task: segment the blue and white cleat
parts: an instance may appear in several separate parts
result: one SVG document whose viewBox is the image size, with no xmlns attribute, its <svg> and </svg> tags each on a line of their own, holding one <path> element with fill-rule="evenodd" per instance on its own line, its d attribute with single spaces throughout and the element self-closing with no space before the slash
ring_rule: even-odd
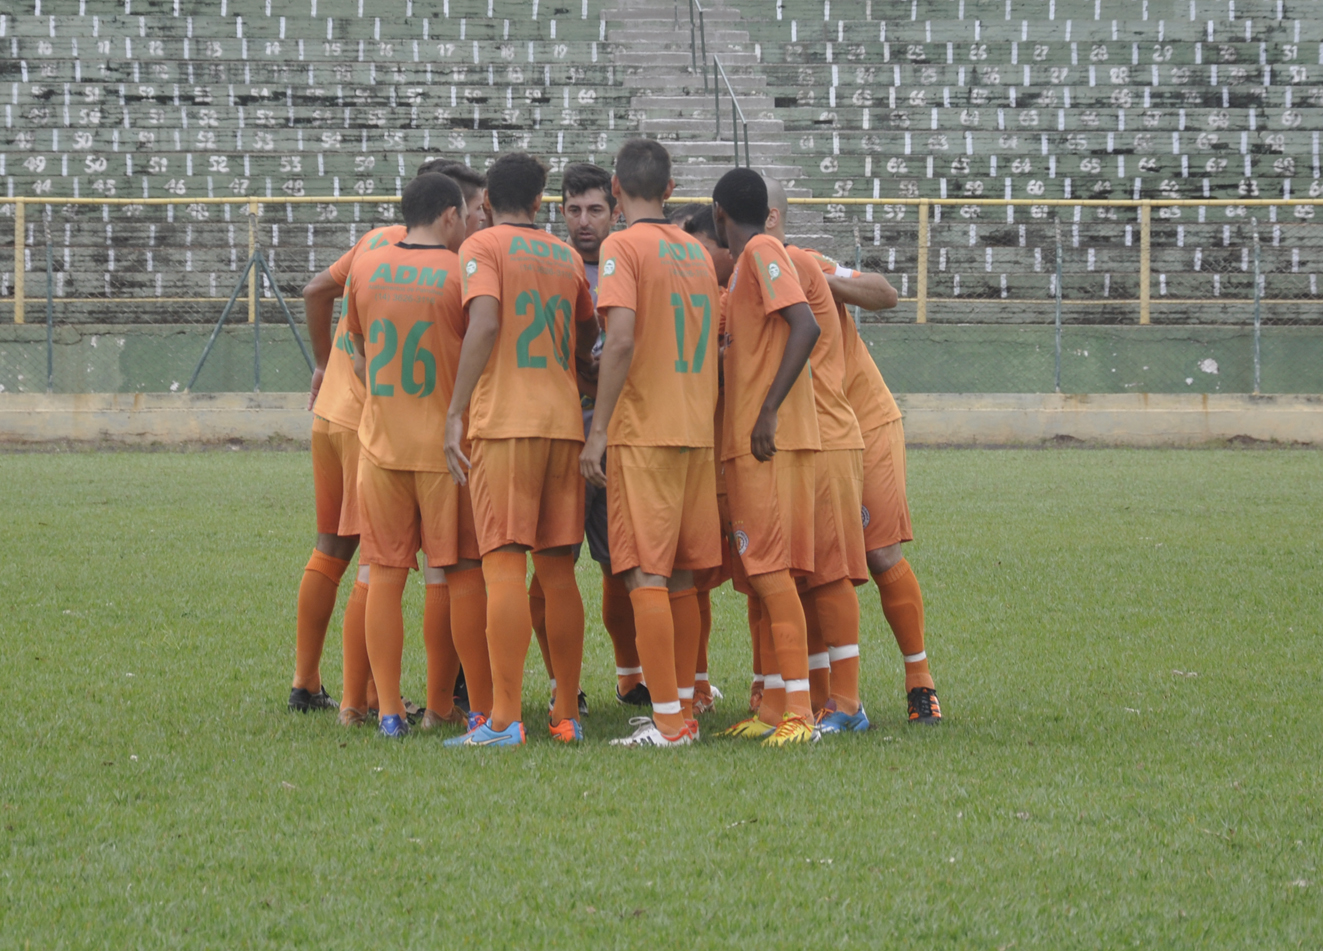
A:
<svg viewBox="0 0 1323 951">
<path fill-rule="evenodd" d="M 513 722 L 503 731 L 495 731 L 485 719 L 479 726 L 464 735 L 447 739 L 442 744 L 447 747 L 476 746 L 487 747 L 491 746 L 498 747 L 519 746 L 525 744 L 525 734 L 522 722 L 518 721 Z"/>
<path fill-rule="evenodd" d="M 820 712 L 817 723 L 820 733 L 824 735 L 842 733 L 867 731 L 871 726 L 862 704 L 855 715 L 850 715 L 838 710 L 831 710 L 825 709 Z"/>
<path fill-rule="evenodd" d="M 407 736 L 410 731 L 409 724 L 404 716 L 391 715 L 383 717 L 380 721 L 378 732 L 380 736 L 390 738 L 401 738 Z"/>
</svg>

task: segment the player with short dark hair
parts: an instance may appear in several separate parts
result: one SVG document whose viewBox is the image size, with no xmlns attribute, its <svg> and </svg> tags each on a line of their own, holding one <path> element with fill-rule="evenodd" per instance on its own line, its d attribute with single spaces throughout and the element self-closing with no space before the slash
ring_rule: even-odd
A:
<svg viewBox="0 0 1323 951">
<path fill-rule="evenodd" d="M 420 547 L 428 557 L 424 571 L 429 596 L 447 594 L 444 569 L 478 556 L 470 511 L 465 519 L 459 489 L 448 471 L 440 445 L 462 337 L 463 319 L 458 258 L 454 250 L 464 239 L 465 204 L 456 182 L 438 173 L 425 173 L 405 186 L 400 206 L 408 230 L 403 240 L 361 254 L 351 272 L 345 321 L 354 344 L 354 368 L 367 391 L 359 431 L 361 454 L 358 473 L 364 557 L 370 566 L 365 639 L 381 702 L 380 733 L 388 737 L 404 736 L 409 728 L 399 690 L 404 631 L 401 602 L 410 569 L 415 568 Z M 465 719 L 453 705 L 454 651 L 448 626 L 425 634 L 429 660 L 427 728 Z M 449 615 L 449 603 L 435 606 L 438 613 Z"/>
<path fill-rule="evenodd" d="M 819 734 L 813 722 L 809 690 L 806 618 L 792 576 L 813 572 L 814 455 L 821 448 L 810 374 L 803 373 L 820 331 L 782 243 L 764 233 L 768 212 L 768 192 L 762 176 L 748 168 L 735 168 L 722 177 L 713 192 L 713 211 L 718 240 L 738 261 L 728 289 L 726 331 L 730 338 L 724 357 L 725 403 L 722 452 L 736 553 L 768 623 L 763 661 L 774 655 L 784 689 L 765 688 L 760 714 L 731 727 L 729 735 L 757 737 L 774 746 L 816 740 Z"/>
<path fill-rule="evenodd" d="M 716 402 L 718 369 L 716 322 L 720 296 L 714 270 L 701 246 L 665 220 L 662 203 L 673 189 L 668 152 L 654 141 L 630 139 L 618 152 L 612 187 L 626 217 L 627 228 L 603 242 L 598 304 L 606 325 L 593 423 L 579 461 L 586 480 L 607 491 L 612 573 L 623 578 L 633 608 L 638 652 L 652 702 L 653 718 L 635 718 L 633 735 L 612 741 L 615 746 L 676 748 L 699 738 L 692 702 L 702 624 L 693 572 L 720 565 L 720 530 L 716 501 L 712 418 Z"/>
<path fill-rule="evenodd" d="M 576 374 L 577 361 L 589 360 L 597 323 L 581 259 L 569 245 L 536 226 L 546 174 L 545 165 L 531 156 L 519 153 L 500 156 L 488 171 L 487 210 L 493 224 L 465 242 L 461 252 L 468 323 L 447 419 L 444 446 L 450 470 L 457 483 L 469 482 L 488 598 L 486 632 L 494 689 L 491 714 L 448 745 L 513 746 L 526 742 L 521 712 L 522 679 L 532 623 L 525 583 L 529 550 L 546 597 L 546 627 L 559 689 L 551 720 L 552 738 L 566 742 L 582 740 L 577 701 L 583 642 L 583 606 L 574 573 L 572 546 L 582 541 L 584 490 L 577 466 L 583 435 Z M 471 452 L 463 452 L 466 411 Z"/>
</svg>

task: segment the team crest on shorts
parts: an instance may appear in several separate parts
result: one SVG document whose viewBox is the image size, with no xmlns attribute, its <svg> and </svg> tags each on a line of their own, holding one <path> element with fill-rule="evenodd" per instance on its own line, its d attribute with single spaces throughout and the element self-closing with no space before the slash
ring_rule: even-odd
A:
<svg viewBox="0 0 1323 951">
<path fill-rule="evenodd" d="M 862 523 L 865 528 L 869 525 L 871 519 L 869 511 L 866 506 L 861 506 L 861 511 Z"/>
<path fill-rule="evenodd" d="M 608 259 L 602 266 L 601 270 L 602 276 L 610 276 L 614 274 L 616 266 L 615 258 Z"/>
<path fill-rule="evenodd" d="M 734 533 L 734 537 L 738 554 L 742 556 L 747 551 L 749 544 L 749 539 L 747 534 L 742 530 L 738 530 Z"/>
</svg>

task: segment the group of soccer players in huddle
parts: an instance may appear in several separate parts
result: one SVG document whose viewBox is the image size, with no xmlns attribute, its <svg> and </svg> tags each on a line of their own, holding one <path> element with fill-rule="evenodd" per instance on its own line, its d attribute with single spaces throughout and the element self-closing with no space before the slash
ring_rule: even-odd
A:
<svg viewBox="0 0 1323 951">
<path fill-rule="evenodd" d="M 665 213 L 674 186 L 669 152 L 655 140 L 633 139 L 620 148 L 613 173 L 583 162 L 564 169 L 562 205 L 569 243 L 536 224 L 547 176 L 542 162 L 522 152 L 499 156 L 484 175 L 461 163 L 429 160 L 402 192 L 403 224 L 372 230 L 304 290 L 315 353 L 312 447 L 318 537 L 300 585 L 292 710 L 337 709 L 346 727 L 375 716 L 386 737 L 456 725 L 447 746 L 523 745 L 521 699 L 525 659 L 535 632 L 551 683 L 550 735 L 563 743 L 582 741 L 586 701 L 579 685 L 586 618 L 574 568 L 583 540 L 603 571 L 602 618 L 616 654 L 616 700 L 652 710 L 613 745 L 675 748 L 700 739 L 699 716 L 720 697 L 706 672 L 712 591 L 728 580 L 747 597 L 753 668 L 749 716 L 723 732 L 780 746 L 870 727 L 859 694 L 859 604 L 854 587 L 873 579 L 904 659 L 909 720 L 933 725 L 942 719 L 924 647 L 922 594 L 900 545 L 910 539 L 901 415 L 846 306 L 895 307 L 897 294 L 881 275 L 860 273 L 786 242 L 787 198 L 780 184 L 747 168 L 733 168 L 716 185 L 710 202 Z M 402 593 L 423 552 L 427 705 L 418 708 L 401 697 Z M 326 692 L 318 666 L 339 583 L 361 540 L 360 568 L 344 615 L 344 685 L 339 705 Z M 342 314 L 332 334 L 334 303 L 342 297 Z"/>
</svg>

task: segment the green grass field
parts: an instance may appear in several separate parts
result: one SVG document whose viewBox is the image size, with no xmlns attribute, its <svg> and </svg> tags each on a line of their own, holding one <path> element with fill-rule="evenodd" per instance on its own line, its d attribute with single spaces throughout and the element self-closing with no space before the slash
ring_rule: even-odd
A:
<svg viewBox="0 0 1323 951">
<path fill-rule="evenodd" d="M 0 722 L 0 947 L 579 948 L 618 947 L 1320 947 L 1323 725 L 1319 670 L 1323 454 L 1309 451 L 946 451 L 912 452 L 909 483 L 918 539 L 908 551 L 926 593 L 930 652 L 947 722 L 935 730 L 905 724 L 900 660 L 871 586 L 862 589 L 865 697 L 876 725 L 870 733 L 780 752 L 713 738 L 678 754 L 613 750 L 604 741 L 625 732 L 627 713 L 613 703 L 610 646 L 597 618 L 595 568 L 579 573 L 590 615 L 584 680 L 593 708 L 582 749 L 555 748 L 543 732 L 544 676 L 534 648 L 524 695 L 531 740 L 523 751 L 447 751 L 431 736 L 391 742 L 336 726 L 333 716 L 287 714 L 296 590 L 311 540 L 310 462 L 305 452 L 0 454 L 5 527 L 0 555 L 0 684 L 9 713 Z M 705 725 L 708 734 L 743 715 L 749 654 L 741 600 L 727 588 L 717 594 L 711 673 L 727 697 Z M 421 587 L 410 587 L 405 693 L 422 697 Z M 322 671 L 336 694 L 340 675 L 337 613 Z"/>
</svg>

